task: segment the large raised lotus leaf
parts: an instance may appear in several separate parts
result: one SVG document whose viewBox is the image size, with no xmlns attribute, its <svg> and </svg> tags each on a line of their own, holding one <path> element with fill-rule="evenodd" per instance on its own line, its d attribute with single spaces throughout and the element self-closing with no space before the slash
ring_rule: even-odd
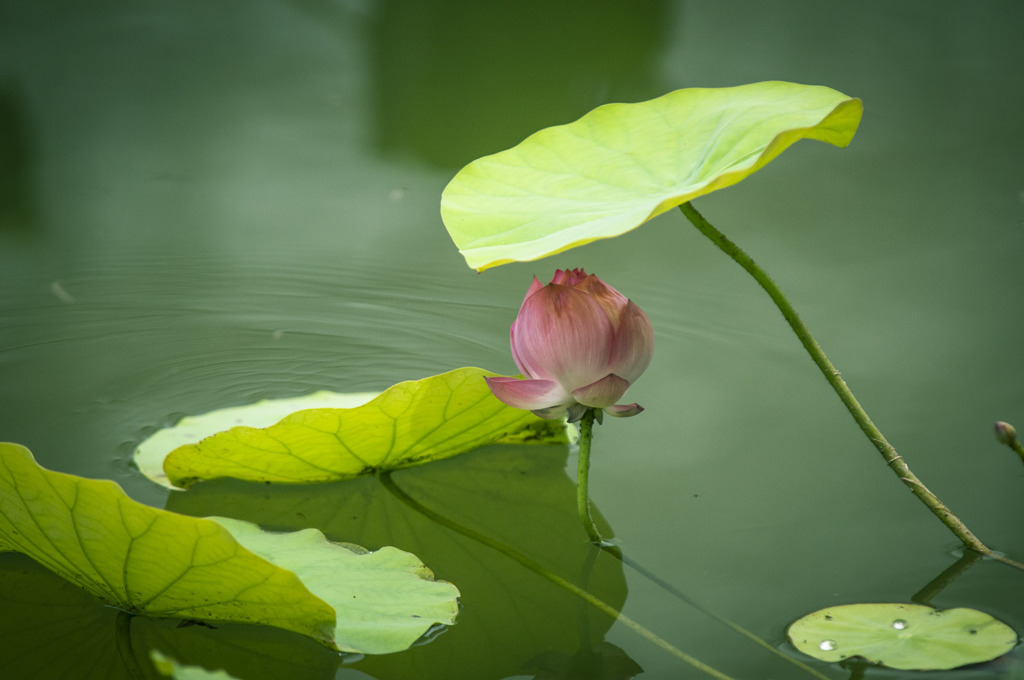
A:
<svg viewBox="0 0 1024 680">
<path fill-rule="evenodd" d="M 678 205 L 736 183 L 763 167 L 795 142 L 806 137 L 845 147 L 856 132 L 862 113 L 862 103 L 830 88 L 783 82 L 765 82 L 726 88 L 696 88 L 679 90 L 643 103 L 602 105 L 573 123 L 542 129 L 511 149 L 478 159 L 462 169 L 444 190 L 441 202 L 442 219 L 469 266 L 480 271 L 506 262 L 533 260 L 599 239 L 617 236 Z"/>
<path fill-rule="evenodd" d="M 381 654 L 405 649 L 434 623 L 452 623 L 456 612 L 458 592 L 453 585 L 437 581 L 415 557 L 388 547 L 375 553 L 328 542 L 320 532 L 312 529 L 289 534 L 270 534 L 251 523 L 190 517 L 142 505 L 131 499 L 112 481 L 87 479 L 41 469 L 26 448 L 15 444 L 0 444 L 0 551 L 18 551 L 109 604 L 133 614 L 215 622 L 251 623 L 272 626 L 306 635 L 336 649 Z"/>
<path fill-rule="evenodd" d="M 965 608 L 939 610 L 923 605 L 892 603 L 865 603 L 831 607 L 811 613 L 794 622 L 788 629 L 788 636 L 793 645 L 802 652 L 823 661 L 836 662 L 856 656 L 872 663 L 903 670 L 942 670 L 988 661 L 1009 652 L 1017 643 L 1018 637 L 1012 628 L 981 611 Z"/>
<path fill-rule="evenodd" d="M 550 443 L 567 441 L 563 425 L 540 419 L 531 413 L 506 406 L 492 395 L 483 377 L 496 375 L 478 368 L 462 368 L 440 375 L 395 385 L 367 403 L 353 408 L 318 408 L 299 411 L 266 428 L 239 426 L 170 452 L 162 465 L 170 484 L 186 488 L 200 480 L 234 478 L 248 481 L 290 483 L 318 483 L 352 478 L 385 470 L 393 470 L 450 457 L 487 444 L 502 442 Z"/>
</svg>

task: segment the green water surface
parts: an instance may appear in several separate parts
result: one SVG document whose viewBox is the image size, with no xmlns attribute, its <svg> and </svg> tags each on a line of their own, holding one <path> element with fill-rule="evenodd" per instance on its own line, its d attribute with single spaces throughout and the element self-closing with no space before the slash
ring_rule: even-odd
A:
<svg viewBox="0 0 1024 680">
<path fill-rule="evenodd" d="M 169 495 L 132 469 L 131 452 L 148 435 L 188 414 L 324 389 L 359 393 L 469 365 L 514 374 L 507 331 L 532 276 L 547 280 L 555 268 L 585 267 L 627 294 L 650 315 L 658 338 L 654 362 L 628 395 L 648 409 L 641 416 L 598 427 L 590 473 L 593 501 L 626 554 L 698 603 L 797 658 L 784 637 L 790 621 L 827 605 L 910 599 L 957 559 L 958 542 L 887 470 L 761 290 L 674 211 L 627 235 L 539 261 L 472 273 L 449 240 L 437 213 L 441 190 L 461 165 L 608 102 L 645 100 L 678 88 L 779 80 L 826 85 L 865 100 L 864 122 L 848 150 L 803 141 L 743 184 L 696 201 L 699 209 L 774 275 L 875 421 L 917 473 L 989 546 L 1024 560 L 1024 465 L 992 436 L 993 421 L 1024 424 L 1024 9 L 1019 2 L 528 2 L 339 0 L 0 1 L 0 440 L 25 444 L 48 469 L 118 480 L 135 499 L 186 513 L 232 515 L 282 530 L 316 525 L 336 540 L 406 548 L 463 591 L 460 623 L 410 651 L 385 657 L 341 660 L 314 643 L 274 631 L 120 618 L 19 555 L 0 555 L 0 678 L 129 678 L 149 648 L 245 678 L 565 678 L 570 663 L 591 663 L 580 677 L 702 678 L 698 672 L 512 562 L 411 512 L 370 479 L 304 489 L 216 482 Z M 589 550 L 574 517 L 572 449 L 504 447 L 397 473 L 394 479 L 422 502 L 524 551 L 570 579 L 583 581 Z M 674 645 L 738 680 L 812 677 L 610 558 L 599 559 L 589 587 Z M 932 606 L 980 608 L 1024 632 L 1024 574 L 985 560 L 932 597 Z M 960 680 L 1024 677 L 1021 648 L 991 665 L 927 676 Z M 849 679 L 852 671 L 803 659 L 826 678 Z M 875 669 L 866 677 L 906 679 L 917 675 Z"/>
</svg>

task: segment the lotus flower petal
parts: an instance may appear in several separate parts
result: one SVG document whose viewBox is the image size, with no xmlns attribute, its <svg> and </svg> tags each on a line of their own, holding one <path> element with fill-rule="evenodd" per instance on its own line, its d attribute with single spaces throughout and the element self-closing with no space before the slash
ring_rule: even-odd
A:
<svg viewBox="0 0 1024 680">
<path fill-rule="evenodd" d="M 654 337 L 652 324 L 644 312 L 629 300 L 623 309 L 612 346 L 609 364 L 612 372 L 624 378 L 632 384 L 647 368 L 653 356 L 654 346 Z"/>
<path fill-rule="evenodd" d="M 520 379 L 512 377 L 486 377 L 485 379 L 493 394 L 504 403 L 515 408 L 534 411 L 556 407 L 564 408 L 575 401 L 556 381 L 536 379 Z"/>
<path fill-rule="evenodd" d="M 535 293 L 539 290 L 543 288 L 544 286 L 536 276 L 534 276 L 530 286 L 525 296 L 524 297 L 523 304 Z"/>
<path fill-rule="evenodd" d="M 630 385 L 628 381 L 614 374 L 610 374 L 588 385 L 574 390 L 571 394 L 578 403 L 595 408 L 605 408 L 611 406 L 623 396 Z"/>
<path fill-rule="evenodd" d="M 575 287 L 590 294 L 603 308 L 613 326 L 618 328 L 623 310 L 627 307 L 629 300 L 617 290 L 606 284 L 597 276 L 591 275 L 584 277 Z"/>
<path fill-rule="evenodd" d="M 558 381 L 567 391 L 594 381 L 607 374 L 607 363 L 614 335 L 613 327 L 600 304 L 589 295 L 574 288 L 549 283 L 525 301 L 511 331 L 511 339 L 520 370 L 529 378 L 550 379 Z"/>
<path fill-rule="evenodd" d="M 550 420 L 557 420 L 569 415 L 569 422 L 572 422 L 569 406 L 561 405 L 543 409 L 534 409 L 532 412 L 537 416 L 543 419 Z"/>
<path fill-rule="evenodd" d="M 616 417 L 630 417 L 638 414 L 645 409 L 637 403 L 625 405 L 616 405 L 605 408 L 604 410 L 608 415 Z"/>
</svg>

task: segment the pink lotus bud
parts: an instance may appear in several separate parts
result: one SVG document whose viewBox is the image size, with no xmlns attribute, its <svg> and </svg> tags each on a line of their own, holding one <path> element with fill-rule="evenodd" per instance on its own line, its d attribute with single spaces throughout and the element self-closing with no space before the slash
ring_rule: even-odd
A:
<svg viewBox="0 0 1024 680">
<path fill-rule="evenodd" d="M 588 408 L 599 408 L 613 416 L 622 417 L 635 415 L 643 410 L 638 404 L 616 404 L 647 367 L 653 355 L 654 337 L 650 320 L 635 304 L 594 275 L 588 275 L 582 269 L 558 270 L 546 287 L 534 278 L 510 332 L 513 359 L 525 378 L 503 377 L 487 378 L 488 385 L 497 398 L 509 406 L 532 411 L 544 419 L 558 419 L 568 414 L 570 421 L 578 420 Z"/>
<path fill-rule="evenodd" d="M 1001 443 L 1012 446 L 1017 441 L 1017 434 L 1015 428 L 1008 423 L 1001 421 L 995 422 L 995 435 L 997 440 Z"/>
</svg>

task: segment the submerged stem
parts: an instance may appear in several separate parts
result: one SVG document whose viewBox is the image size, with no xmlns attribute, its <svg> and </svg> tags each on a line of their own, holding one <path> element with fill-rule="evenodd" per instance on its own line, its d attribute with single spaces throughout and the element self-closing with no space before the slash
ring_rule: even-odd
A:
<svg viewBox="0 0 1024 680">
<path fill-rule="evenodd" d="M 598 546 L 604 545 L 604 541 L 600 534 L 592 517 L 589 498 L 589 480 L 590 454 L 593 435 L 593 427 L 596 414 L 595 409 L 587 409 L 580 422 L 580 430 L 579 453 L 577 475 L 577 512 L 583 526 L 592 543 Z"/>
<path fill-rule="evenodd" d="M 735 680 L 729 676 L 687 654 L 592 594 L 552 572 L 536 561 L 522 553 L 486 535 L 464 526 L 432 510 L 410 496 L 398 486 L 391 476 L 391 472 L 382 472 L 379 478 L 386 489 L 399 500 L 420 514 L 460 534 L 500 552 L 528 569 L 580 598 L 657 646 L 690 665 L 712 677 L 722 680 Z"/>
<path fill-rule="evenodd" d="M 131 633 L 131 625 L 134 615 L 123 610 L 119 610 L 115 621 L 116 637 L 116 648 L 129 680 L 142 680 L 146 677 L 133 648 Z"/>
<path fill-rule="evenodd" d="M 828 680 L 828 678 L 793 656 L 788 655 L 755 634 L 729 619 L 704 606 L 670 583 L 625 554 L 618 546 L 612 546 L 604 545 L 602 550 L 618 559 L 622 562 L 677 599 L 701 613 L 717 621 L 743 636 L 768 652 L 778 657 L 811 675 L 822 680 Z M 977 555 L 980 560 L 981 555 L 971 552 L 967 554 Z"/>
<path fill-rule="evenodd" d="M 1024 569 L 1023 565 L 993 552 L 972 533 L 911 471 L 906 463 L 871 420 L 841 376 L 802 321 L 786 297 L 767 273 L 740 248 L 706 220 L 688 201 L 680 206 L 683 213 L 696 228 L 753 277 L 774 302 L 804 347 L 849 411 L 860 428 L 880 453 L 901 482 L 945 524 L 967 548 L 1015 567 Z"/>
<path fill-rule="evenodd" d="M 911 597 L 911 601 L 920 604 L 931 606 L 931 600 L 983 557 L 980 552 L 973 551 L 964 551 L 955 563 L 946 569 Z"/>
</svg>

